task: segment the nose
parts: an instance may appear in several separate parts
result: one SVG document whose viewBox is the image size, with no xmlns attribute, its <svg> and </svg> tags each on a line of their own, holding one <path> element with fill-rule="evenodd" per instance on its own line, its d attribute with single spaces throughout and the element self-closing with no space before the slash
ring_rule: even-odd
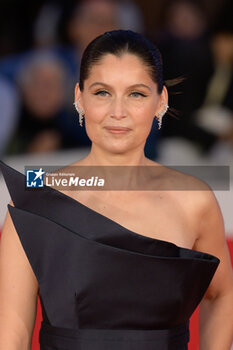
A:
<svg viewBox="0 0 233 350">
<path fill-rule="evenodd" d="M 111 114 L 111 118 L 117 119 L 121 119 L 126 117 L 127 116 L 125 108 L 124 103 L 121 98 L 117 98 L 112 101 L 110 116 Z"/>
</svg>

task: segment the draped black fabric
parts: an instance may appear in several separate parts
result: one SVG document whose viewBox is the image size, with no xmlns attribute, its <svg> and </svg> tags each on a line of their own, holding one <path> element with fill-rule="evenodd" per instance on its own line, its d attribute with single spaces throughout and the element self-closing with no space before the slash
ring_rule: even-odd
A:
<svg viewBox="0 0 233 350">
<path fill-rule="evenodd" d="M 220 262 L 218 258 L 210 254 L 177 246 L 170 242 L 149 237 L 136 233 L 53 188 L 48 186 L 30 189 L 26 188 L 26 176 L 1 161 L 0 166 L 14 206 L 8 205 L 9 212 L 25 252 L 38 281 L 43 317 L 39 339 L 42 350 L 116 350 L 187 350 L 189 339 L 189 320 L 202 298 L 209 285 Z"/>
</svg>

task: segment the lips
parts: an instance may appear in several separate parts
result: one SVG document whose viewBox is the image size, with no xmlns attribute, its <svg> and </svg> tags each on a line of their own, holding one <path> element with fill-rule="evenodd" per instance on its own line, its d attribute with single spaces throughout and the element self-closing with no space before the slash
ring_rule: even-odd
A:
<svg viewBox="0 0 233 350">
<path fill-rule="evenodd" d="M 110 130 L 123 131 L 127 131 L 132 129 L 125 127 L 112 126 L 108 126 L 104 128 L 106 128 L 106 129 Z"/>
</svg>

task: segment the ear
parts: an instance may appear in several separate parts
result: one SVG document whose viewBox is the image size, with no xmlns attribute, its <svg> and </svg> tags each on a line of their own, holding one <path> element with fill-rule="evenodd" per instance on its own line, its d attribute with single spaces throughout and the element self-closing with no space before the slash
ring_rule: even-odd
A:
<svg viewBox="0 0 233 350">
<path fill-rule="evenodd" d="M 82 98 L 82 93 L 79 87 L 79 83 L 76 83 L 75 87 L 74 96 L 74 102 L 75 102 L 79 99 L 80 99 L 80 103 L 79 104 L 80 108 L 82 108 L 82 101 L 81 96 Z"/>
<path fill-rule="evenodd" d="M 155 115 L 157 116 L 160 111 L 161 113 L 164 109 L 164 105 L 161 103 L 163 102 L 167 104 L 168 106 L 168 92 L 166 87 L 164 84 L 163 89 L 161 95 L 160 95 L 156 110 Z"/>
<path fill-rule="evenodd" d="M 161 100 L 167 104 L 168 104 L 168 91 L 166 86 L 164 84 L 163 89 L 161 96 Z"/>
</svg>

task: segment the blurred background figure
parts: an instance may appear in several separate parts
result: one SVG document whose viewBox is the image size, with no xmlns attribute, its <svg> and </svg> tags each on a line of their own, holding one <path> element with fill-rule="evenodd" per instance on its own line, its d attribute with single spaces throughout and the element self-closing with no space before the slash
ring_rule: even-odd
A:
<svg viewBox="0 0 233 350">
<path fill-rule="evenodd" d="M 220 156 L 220 152 L 225 152 L 228 148 L 233 154 L 233 33 L 229 31 L 221 31 L 214 34 L 210 42 L 212 63 L 211 61 L 212 73 L 208 81 L 208 82 L 203 102 L 199 109 L 194 112 L 193 118 L 196 124 L 201 128 L 206 131 L 208 137 L 209 134 L 208 151 L 214 157 L 218 152 L 218 156 Z"/>
<path fill-rule="evenodd" d="M 0 112 L 1 110 L 0 119 L 0 156 L 2 156 L 6 153 L 7 145 L 13 134 L 15 129 L 15 124 L 16 126 L 18 122 L 19 112 L 19 97 L 17 91 L 12 84 L 11 84 L 4 78 L 0 77 Z"/>
<path fill-rule="evenodd" d="M 34 34 L 36 47 L 51 47 L 55 52 L 65 63 L 70 72 L 73 88 L 78 80 L 79 76 L 80 63 L 82 54 L 86 46 L 97 36 L 107 31 L 121 28 L 126 29 L 143 30 L 143 24 L 142 17 L 138 8 L 133 2 L 128 0 L 122 2 L 114 0 L 85 0 L 81 1 L 75 1 L 72 5 L 67 8 L 56 2 L 49 2 L 44 5 L 39 13 L 36 21 Z M 53 20 L 53 24 L 51 24 L 51 16 Z"/>
<path fill-rule="evenodd" d="M 167 159 L 168 163 L 173 159 L 177 159 L 174 154 L 175 150 L 179 153 L 178 159 L 184 162 L 196 160 L 202 156 L 211 158 L 215 156 L 217 146 L 219 155 L 224 147 L 222 141 L 230 140 L 232 136 L 232 64 L 233 50 L 232 33 L 231 29 L 209 32 L 207 13 L 204 9 L 204 5 L 199 2 L 177 0 L 169 3 L 164 18 L 164 26 L 156 33 L 155 37 L 162 52 L 164 60 L 164 67 L 165 79 L 176 75 L 185 76 L 184 82 L 174 90 L 182 92 L 176 96 L 171 94 L 170 103 L 174 103 L 180 112 L 179 121 L 172 118 L 165 118 L 161 131 L 160 154 L 162 158 L 166 153 L 170 153 Z M 226 149 L 232 153 L 232 147 L 228 144 Z"/>
<path fill-rule="evenodd" d="M 66 104 L 71 93 L 69 77 L 65 66 L 58 58 L 50 52 L 44 52 L 38 51 L 25 60 L 19 70 L 16 78 L 18 90 L 21 97 L 21 102 L 18 122 L 15 126 L 15 132 L 8 146 L 6 153 L 11 154 L 53 151 L 73 146 L 78 144 L 74 131 L 70 126 L 70 121 L 71 117 L 66 110 Z"/>
<path fill-rule="evenodd" d="M 64 59 L 75 78 L 78 78 L 80 59 L 84 49 L 92 39 L 106 31 L 120 28 L 125 29 L 130 29 L 141 32 L 144 30 L 143 19 L 138 7 L 133 1 L 101 0 L 65 1 L 53 1 L 49 0 L 42 3 L 32 25 L 32 44 L 28 50 L 21 52 L 16 55 L 12 54 L 0 59 L 0 70 L 9 80 L 14 80 L 22 61 L 35 49 L 48 49 L 52 50 L 58 55 Z"/>
<path fill-rule="evenodd" d="M 113 0 L 102 0 L 92 1 L 88 1 L 76 2 L 65 12 L 61 11 L 61 3 L 60 5 L 54 2 L 49 2 L 42 7 L 35 24 L 35 41 L 36 45 L 42 47 L 46 46 L 53 47 L 56 53 L 64 60 L 70 71 L 74 85 L 79 77 L 79 72 L 81 56 L 84 49 L 92 39 L 105 31 L 115 29 L 119 26 L 117 15 L 117 2 Z M 51 13 L 55 13 L 52 28 L 50 23 Z M 62 40 L 58 38 L 59 30 L 62 30 Z M 54 36 L 56 32 L 57 37 Z M 58 14 L 60 18 L 58 19 Z"/>
<path fill-rule="evenodd" d="M 15 134 L 8 147 L 8 153 L 17 153 L 47 151 L 55 150 L 61 148 L 62 142 L 62 135 L 59 129 L 59 121 L 62 109 L 65 103 L 66 86 L 66 82 L 64 69 L 58 61 L 49 56 L 35 54 L 35 56 L 24 62 L 24 64 L 19 70 L 17 77 L 18 88 L 21 96 L 21 104 L 19 122 L 15 130 Z"/>
<path fill-rule="evenodd" d="M 161 147 L 165 147 L 165 142 L 170 145 L 176 141 L 179 145 L 183 143 L 183 148 L 194 156 L 198 151 L 202 140 L 205 140 L 206 134 L 194 125 L 192 118 L 192 114 L 201 104 L 210 72 L 210 51 L 208 46 L 207 25 L 207 20 L 206 15 L 200 3 L 191 1 L 179 0 L 169 2 L 164 18 L 164 27 L 156 34 L 156 39 L 162 52 L 164 63 L 164 71 L 165 79 L 176 76 L 183 76 L 185 79 L 183 83 L 175 88 L 175 91 L 181 91 L 180 95 L 171 95 L 170 104 L 174 104 L 180 112 L 179 120 L 172 118 L 165 118 L 163 124 L 161 131 Z"/>
</svg>

